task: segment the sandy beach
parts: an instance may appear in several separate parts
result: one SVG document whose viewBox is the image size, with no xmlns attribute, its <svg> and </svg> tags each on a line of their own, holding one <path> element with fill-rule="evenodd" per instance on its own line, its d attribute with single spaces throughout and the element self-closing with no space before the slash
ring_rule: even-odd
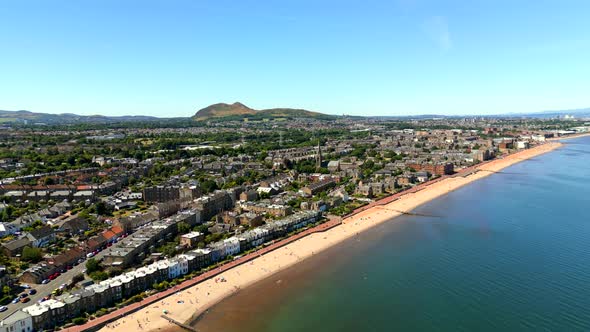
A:
<svg viewBox="0 0 590 332">
<path fill-rule="evenodd" d="M 408 212 L 425 203 L 516 163 L 556 149 L 562 145 L 558 142 L 550 142 L 545 144 L 485 163 L 477 167 L 473 172 L 443 179 L 416 192 L 407 194 L 388 204 L 370 208 L 344 220 L 342 224 L 324 232 L 310 235 L 225 272 L 218 276 L 176 293 L 144 308 L 107 325 L 100 331 L 151 331 L 166 330 L 175 326 L 160 316 L 165 309 L 169 317 L 181 322 L 191 321 L 207 309 L 235 292 L 299 262 L 378 224 L 385 222 L 395 222 L 395 218 L 404 212 Z"/>
</svg>

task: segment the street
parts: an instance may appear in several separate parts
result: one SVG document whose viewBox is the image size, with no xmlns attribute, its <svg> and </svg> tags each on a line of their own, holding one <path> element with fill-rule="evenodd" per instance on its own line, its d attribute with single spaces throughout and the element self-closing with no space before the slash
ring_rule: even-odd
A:
<svg viewBox="0 0 590 332">
<path fill-rule="evenodd" d="M 5 306 L 9 309 L 7 311 L 0 313 L 0 321 L 11 315 L 13 313 L 21 309 L 34 304 L 39 300 L 46 296 L 51 295 L 51 293 L 54 289 L 59 288 L 60 285 L 65 283 L 69 285 L 72 279 L 75 275 L 80 274 L 86 269 L 85 264 L 87 259 L 75 266 L 47 284 L 29 284 L 31 288 L 36 290 L 38 292 L 33 295 L 29 295 L 30 301 L 27 303 L 23 303 L 19 302 L 15 304 L 10 303 Z M 102 251 L 93 257 L 98 260 L 101 260 L 104 254 L 104 251 Z M 22 293 L 30 291 L 25 289 Z"/>
</svg>

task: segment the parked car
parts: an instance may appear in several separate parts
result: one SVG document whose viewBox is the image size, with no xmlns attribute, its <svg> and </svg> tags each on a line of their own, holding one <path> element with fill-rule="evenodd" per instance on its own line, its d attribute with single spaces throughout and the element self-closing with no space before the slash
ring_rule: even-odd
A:
<svg viewBox="0 0 590 332">
<path fill-rule="evenodd" d="M 30 298 L 26 297 L 25 298 L 21 298 L 21 300 L 19 300 L 23 303 L 26 303 L 30 301 Z"/>
<path fill-rule="evenodd" d="M 27 284 L 26 284 L 19 285 L 23 288 L 26 289 L 30 289 L 31 287 L 31 286 Z"/>
<path fill-rule="evenodd" d="M 3 312 L 7 310 L 8 308 L 5 306 L 0 306 L 0 312 Z"/>
<path fill-rule="evenodd" d="M 30 289 L 28 293 L 29 295 L 33 295 L 37 293 L 38 292 L 34 289 Z"/>
<path fill-rule="evenodd" d="M 21 298 L 24 298 L 28 296 L 28 294 L 26 293 L 22 293 L 18 296 Z"/>
<path fill-rule="evenodd" d="M 13 299 L 11 303 L 14 304 L 18 303 L 20 301 L 20 297 L 16 297 L 18 298 Z"/>
<path fill-rule="evenodd" d="M 45 284 L 46 284 L 50 282 L 50 280 L 49 279 L 45 279 L 40 283 Z"/>
</svg>

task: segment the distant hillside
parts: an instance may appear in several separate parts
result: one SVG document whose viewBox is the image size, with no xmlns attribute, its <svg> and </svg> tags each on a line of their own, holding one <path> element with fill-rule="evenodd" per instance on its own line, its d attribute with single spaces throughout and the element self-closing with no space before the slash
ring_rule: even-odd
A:
<svg viewBox="0 0 590 332">
<path fill-rule="evenodd" d="M 96 115 L 86 116 L 67 113 L 59 114 L 37 113 L 23 110 L 19 111 L 8 111 L 0 110 L 0 123 L 16 123 L 39 124 L 45 124 L 49 125 L 60 124 L 89 123 L 104 123 L 127 122 L 138 122 L 162 120 L 159 118 L 148 116 L 106 116 Z"/>
<path fill-rule="evenodd" d="M 334 119 L 334 116 L 324 114 L 301 109 L 281 108 L 277 108 L 260 110 L 256 110 L 248 107 L 241 103 L 237 102 L 232 104 L 220 103 L 211 105 L 200 110 L 193 116 L 194 119 L 199 121 L 212 119 L 225 120 L 240 120 L 246 118 L 256 120 L 279 118 L 310 118 L 324 120 Z"/>
<path fill-rule="evenodd" d="M 257 111 L 246 106 L 238 102 L 232 104 L 220 103 L 214 104 L 206 107 L 198 111 L 194 116 L 194 118 L 201 119 L 214 118 L 231 116 L 250 115 L 254 115 Z"/>
</svg>

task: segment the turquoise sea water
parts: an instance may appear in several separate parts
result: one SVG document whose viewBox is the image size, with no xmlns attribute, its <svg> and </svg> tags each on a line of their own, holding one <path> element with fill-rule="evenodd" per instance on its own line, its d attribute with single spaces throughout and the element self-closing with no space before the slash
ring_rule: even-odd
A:
<svg viewBox="0 0 590 332">
<path fill-rule="evenodd" d="M 515 165 L 422 206 L 417 211 L 437 217 L 405 217 L 376 227 L 347 242 L 241 292 L 213 308 L 195 326 L 202 331 L 282 331 L 590 331 L 590 138 L 570 140 L 566 146 L 555 151 Z"/>
</svg>

